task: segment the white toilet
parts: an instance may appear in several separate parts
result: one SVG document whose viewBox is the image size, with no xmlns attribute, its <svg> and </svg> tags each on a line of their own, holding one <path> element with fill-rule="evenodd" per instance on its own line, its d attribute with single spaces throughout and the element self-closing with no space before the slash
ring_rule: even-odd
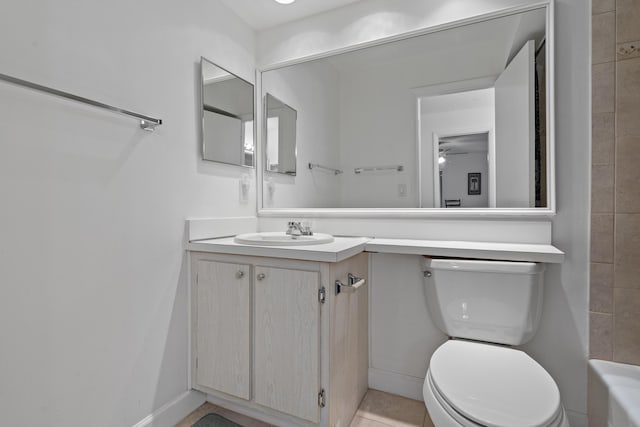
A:
<svg viewBox="0 0 640 427">
<path fill-rule="evenodd" d="M 537 329 L 541 313 L 544 265 L 535 263 L 474 260 L 424 258 L 423 265 L 428 309 L 437 327 L 452 337 L 432 354 L 423 389 L 424 400 L 435 427 L 463 426 L 520 427 L 569 427 L 561 402 L 558 388 L 551 376 L 535 361 L 525 353 L 510 346 L 523 344 L 532 338 Z"/>
</svg>

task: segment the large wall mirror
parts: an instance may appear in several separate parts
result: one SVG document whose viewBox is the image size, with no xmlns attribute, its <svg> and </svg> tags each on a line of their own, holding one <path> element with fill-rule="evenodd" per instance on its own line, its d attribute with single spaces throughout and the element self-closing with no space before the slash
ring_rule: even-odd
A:
<svg viewBox="0 0 640 427">
<path fill-rule="evenodd" d="M 398 39 L 373 44 L 346 52 L 267 68 L 260 73 L 263 98 L 272 93 L 297 111 L 297 154 L 298 172 L 294 179 L 275 179 L 264 172 L 261 214 L 324 209 L 328 211 L 397 209 L 428 213 L 514 211 L 547 215 L 554 212 L 553 70 L 552 19 L 551 6 L 544 4 L 505 10 Z"/>
<path fill-rule="evenodd" d="M 254 85 L 229 72 L 204 58 L 201 58 L 202 132 L 202 145 L 203 159 L 228 164 L 250 167 L 254 167 L 255 161 L 254 126 Z"/>
</svg>

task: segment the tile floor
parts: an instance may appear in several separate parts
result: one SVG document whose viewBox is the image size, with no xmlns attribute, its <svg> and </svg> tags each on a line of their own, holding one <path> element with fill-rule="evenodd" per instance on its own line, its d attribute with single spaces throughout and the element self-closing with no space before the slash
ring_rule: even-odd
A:
<svg viewBox="0 0 640 427">
<path fill-rule="evenodd" d="M 423 402 L 375 390 L 369 390 L 362 401 L 350 427 L 434 427 Z M 202 417 L 210 413 L 216 413 L 245 427 L 273 427 L 268 424 L 233 412 L 209 403 L 205 403 L 175 427 L 190 427 Z"/>
<path fill-rule="evenodd" d="M 350 427 L 434 427 L 426 410 L 424 402 L 370 389 L 365 396 L 358 409 Z"/>
</svg>

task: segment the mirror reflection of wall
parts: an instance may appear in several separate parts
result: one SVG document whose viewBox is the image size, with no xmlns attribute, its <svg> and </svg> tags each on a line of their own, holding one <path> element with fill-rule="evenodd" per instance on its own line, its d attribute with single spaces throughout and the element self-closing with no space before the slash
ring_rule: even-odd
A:
<svg viewBox="0 0 640 427">
<path fill-rule="evenodd" d="M 243 166 L 254 167 L 255 150 L 254 135 L 254 90 L 252 84 L 234 75 L 205 59 L 201 57 L 202 87 L 202 110 L 203 126 L 202 137 L 203 159 L 218 162 Z"/>
<path fill-rule="evenodd" d="M 460 200 L 459 208 L 523 208 L 547 206 L 547 146 L 545 42 L 547 10 L 541 8 L 463 26 L 262 72 L 263 91 L 284 94 L 298 110 L 298 159 L 302 164 L 319 163 L 346 172 L 335 176 L 322 176 L 314 170 L 302 170 L 293 181 L 270 183 L 275 199 L 263 202 L 263 207 L 288 208 L 444 208 L 444 189 L 440 190 L 440 171 L 437 165 L 440 142 L 434 138 L 483 134 L 487 145 L 484 164 L 466 173 L 480 173 L 481 194 L 450 195 L 453 200 Z M 460 188 L 467 186 L 467 175 L 460 175 Z M 371 172 L 355 174 L 356 168 L 365 168 Z"/>
<path fill-rule="evenodd" d="M 265 97 L 267 93 L 273 94 L 297 111 L 296 119 L 296 148 L 295 153 L 298 166 L 313 163 L 334 167 L 340 163 L 339 127 L 340 119 L 339 109 L 335 108 L 339 105 L 338 76 L 334 68 L 324 61 L 314 61 L 290 67 L 279 68 L 262 74 L 262 89 Z M 301 167 L 293 177 L 275 173 L 266 173 L 263 183 L 263 206 L 276 208 L 287 207 L 321 208 L 340 205 L 341 180 L 343 175 L 336 175 L 317 169 L 310 170 Z M 270 146 L 265 151 L 275 151 L 275 146 Z"/>
<path fill-rule="evenodd" d="M 495 83 L 496 115 L 496 139 L 502 143 L 496 145 L 496 175 L 502 178 L 496 182 L 496 204 L 500 207 L 542 207 L 547 205 L 546 196 L 543 201 L 539 184 L 541 177 L 544 150 L 541 146 L 546 143 L 540 139 L 540 117 L 545 110 L 540 101 L 539 91 L 540 81 L 536 72 L 536 40 L 528 40 L 511 60 L 505 69 L 498 77 Z M 540 43 L 541 49 L 544 50 L 544 43 Z"/>
<path fill-rule="evenodd" d="M 266 170 L 270 172 L 274 172 L 296 176 L 296 131 L 297 111 L 267 92 L 265 99 L 266 123 L 266 139 L 265 160 Z"/>
</svg>

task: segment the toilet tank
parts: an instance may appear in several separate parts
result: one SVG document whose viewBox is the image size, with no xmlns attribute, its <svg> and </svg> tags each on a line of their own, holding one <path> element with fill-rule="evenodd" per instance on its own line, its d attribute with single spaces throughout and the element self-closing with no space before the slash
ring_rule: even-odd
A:
<svg viewBox="0 0 640 427">
<path fill-rule="evenodd" d="M 541 313 L 543 289 L 544 264 L 527 262 L 423 258 L 423 268 L 426 291 L 426 298 L 429 312 L 437 327 L 450 336 L 455 337 L 511 345 L 523 344 L 533 338 L 538 326 Z"/>
</svg>

